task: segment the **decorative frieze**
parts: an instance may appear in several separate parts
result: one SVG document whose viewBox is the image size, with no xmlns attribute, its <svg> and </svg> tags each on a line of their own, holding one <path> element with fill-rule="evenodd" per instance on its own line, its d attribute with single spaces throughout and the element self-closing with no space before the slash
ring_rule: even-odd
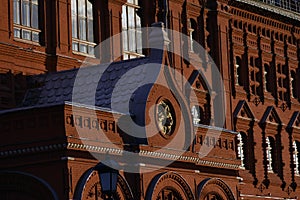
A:
<svg viewBox="0 0 300 200">
<path fill-rule="evenodd" d="M 69 114 L 65 117 L 66 119 L 65 120 L 66 124 L 72 127 L 77 126 L 75 127 L 80 128 L 94 130 L 102 130 L 105 132 L 111 132 L 116 133 L 117 131 L 116 122 L 112 120 L 105 119 L 99 118 L 95 118 L 78 115 Z"/>
<path fill-rule="evenodd" d="M 206 165 L 216 167 L 229 168 L 238 169 L 239 165 L 235 164 L 225 163 L 205 160 L 200 158 L 196 155 L 194 156 L 178 155 L 170 153 L 165 153 L 153 151 L 145 150 L 139 150 L 139 155 L 143 157 L 143 156 L 148 157 L 164 159 L 177 161 L 181 161 L 192 162 L 201 165 Z M 68 143 L 67 147 L 68 149 L 87 150 L 95 152 L 118 155 L 122 156 L 125 152 L 122 150 L 117 148 L 103 147 L 91 145 L 82 144 L 74 143 Z"/>
<path fill-rule="evenodd" d="M 213 146 L 213 148 L 222 148 L 234 150 L 234 143 L 233 139 L 219 138 L 213 136 L 201 135 L 196 135 L 196 144 L 205 145 L 209 147 L 209 146 Z"/>
</svg>

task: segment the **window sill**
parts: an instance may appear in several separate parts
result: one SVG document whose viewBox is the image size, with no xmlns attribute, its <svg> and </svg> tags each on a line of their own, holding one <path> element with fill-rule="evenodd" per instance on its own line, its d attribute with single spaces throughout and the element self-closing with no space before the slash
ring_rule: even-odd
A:
<svg viewBox="0 0 300 200">
<path fill-rule="evenodd" d="M 81 52 L 75 51 L 73 51 L 73 54 L 87 57 L 91 58 L 95 58 L 96 59 L 95 55 L 92 55 Z"/>
<path fill-rule="evenodd" d="M 33 45 L 37 46 L 41 46 L 39 42 L 35 42 L 30 40 L 27 40 L 19 38 L 14 38 L 14 41 L 19 42 L 20 42 Z"/>
</svg>

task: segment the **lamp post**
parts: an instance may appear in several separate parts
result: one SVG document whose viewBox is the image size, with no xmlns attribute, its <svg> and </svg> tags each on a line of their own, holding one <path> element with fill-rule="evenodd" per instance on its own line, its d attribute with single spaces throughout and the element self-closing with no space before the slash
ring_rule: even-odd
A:
<svg viewBox="0 0 300 200">
<path fill-rule="evenodd" d="M 100 181 L 101 187 L 101 191 L 103 195 L 104 193 L 104 198 L 107 200 L 113 200 L 113 195 L 116 191 L 117 190 L 117 186 L 118 174 L 119 174 L 118 170 L 115 169 L 110 167 L 109 166 L 117 166 L 117 164 L 115 161 L 109 160 L 103 163 L 108 163 L 108 162 L 114 164 L 112 165 L 106 166 L 108 165 L 106 165 L 102 163 L 98 163 L 94 168 L 98 173 Z"/>
</svg>

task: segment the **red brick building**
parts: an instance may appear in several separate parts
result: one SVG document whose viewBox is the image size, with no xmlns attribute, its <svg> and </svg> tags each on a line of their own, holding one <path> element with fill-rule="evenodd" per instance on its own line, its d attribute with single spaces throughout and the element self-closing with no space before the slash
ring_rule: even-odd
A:
<svg viewBox="0 0 300 200">
<path fill-rule="evenodd" d="M 169 0 L 146 1 L 136 0 L 4 0 L 0 8 L 0 130 L 2 137 L 0 145 L 0 199 L 104 199 L 96 166 L 108 158 L 119 162 L 120 167 L 116 191 L 113 195 L 114 199 L 272 199 L 298 199 L 300 178 L 300 2 L 296 0 L 262 1 L 247 0 L 219 1 Z M 142 27 L 150 27 L 153 23 L 161 21 L 170 29 L 186 34 L 187 38 L 158 26 L 158 33 L 136 29 Z M 220 91 L 220 79 L 214 79 L 214 62 L 220 72 L 224 91 Z M 214 81 L 211 88 L 205 80 L 204 72 L 211 74 Z M 207 51 L 212 60 L 199 49 L 197 42 Z M 208 155 L 200 155 L 202 147 L 209 149 Z M 145 128 L 141 130 L 130 124 L 130 120 Z M 105 43 L 105 47 L 93 48 L 99 43 Z M 204 70 L 202 74 L 196 71 L 199 67 Z M 156 84 L 136 85 L 147 82 Z M 161 37 L 158 44 L 155 37 Z M 79 68 L 87 64 L 92 66 Z"/>
</svg>

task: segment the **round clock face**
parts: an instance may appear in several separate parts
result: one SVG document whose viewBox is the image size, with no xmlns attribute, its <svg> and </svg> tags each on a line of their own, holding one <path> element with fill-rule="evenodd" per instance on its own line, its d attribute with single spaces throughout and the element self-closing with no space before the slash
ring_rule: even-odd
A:
<svg viewBox="0 0 300 200">
<path fill-rule="evenodd" d="M 170 136 L 173 132 L 175 124 L 175 117 L 173 109 L 171 105 L 165 101 L 160 101 L 158 105 L 157 106 L 156 114 L 158 127 L 161 133 L 165 136 Z"/>
</svg>

